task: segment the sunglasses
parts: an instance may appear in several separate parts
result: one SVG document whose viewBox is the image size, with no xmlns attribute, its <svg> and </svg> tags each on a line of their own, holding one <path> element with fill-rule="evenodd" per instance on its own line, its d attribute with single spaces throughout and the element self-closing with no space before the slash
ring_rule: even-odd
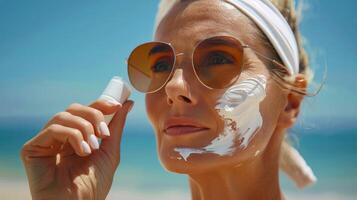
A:
<svg viewBox="0 0 357 200">
<path fill-rule="evenodd" d="M 192 55 L 192 62 L 193 72 L 201 84 L 210 89 L 223 89 L 232 85 L 240 76 L 243 66 L 243 61 L 244 49 L 249 47 L 236 38 L 231 36 L 213 36 L 201 41 L 193 48 Z M 173 74 L 176 58 L 178 55 L 182 55 L 183 53 L 176 54 L 172 44 L 158 41 L 153 41 L 151 42 L 144 43 L 134 48 L 127 60 L 129 80 L 135 89 L 144 93 L 153 93 L 161 89 L 166 84 Z M 255 51 L 254 52 L 279 65 L 282 65 L 275 61 Z"/>
</svg>

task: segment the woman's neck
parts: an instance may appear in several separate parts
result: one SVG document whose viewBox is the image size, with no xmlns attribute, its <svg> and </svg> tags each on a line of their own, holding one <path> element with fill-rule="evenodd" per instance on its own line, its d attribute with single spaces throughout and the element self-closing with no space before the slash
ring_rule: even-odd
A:
<svg viewBox="0 0 357 200">
<path fill-rule="evenodd" d="M 279 155 L 276 151 L 277 145 L 272 149 L 266 149 L 266 151 L 252 161 L 237 167 L 225 168 L 221 168 L 218 170 L 197 174 L 190 174 L 189 179 L 192 196 L 192 200 L 210 200 L 223 199 L 227 200 L 248 199 L 257 199 L 262 200 L 266 199 L 283 200 L 284 198 L 281 192 L 279 184 L 279 165 L 278 161 Z"/>
</svg>

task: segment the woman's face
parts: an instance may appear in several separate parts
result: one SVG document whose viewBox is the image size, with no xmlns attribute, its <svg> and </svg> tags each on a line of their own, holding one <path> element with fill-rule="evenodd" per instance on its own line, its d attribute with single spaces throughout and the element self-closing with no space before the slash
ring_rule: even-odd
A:
<svg viewBox="0 0 357 200">
<path fill-rule="evenodd" d="M 171 171 L 181 173 L 193 173 L 205 170 L 211 170 L 218 167 L 241 166 L 263 153 L 279 123 L 279 115 L 286 105 L 286 95 L 270 77 L 268 69 L 250 49 L 244 49 L 244 65 L 239 79 L 235 81 L 235 86 L 247 80 L 261 76 L 266 78 L 265 94 L 260 101 L 245 105 L 248 112 L 241 114 L 239 109 L 236 114 L 241 115 L 236 125 L 239 131 L 244 125 L 250 129 L 255 128 L 253 121 L 257 121 L 257 117 L 261 116 L 261 125 L 248 140 L 244 141 L 237 132 L 229 147 L 225 147 L 229 142 L 221 143 L 219 147 L 212 146 L 212 142 L 222 140 L 225 133 L 232 124 L 228 126 L 224 119 L 216 108 L 220 99 L 227 93 L 228 89 L 210 89 L 202 85 L 195 75 L 192 66 L 191 55 L 195 44 L 209 37 L 220 35 L 231 35 L 239 39 L 261 53 L 270 55 L 257 41 L 254 34 L 255 28 L 242 13 L 229 4 L 222 1 L 209 1 L 179 2 L 162 21 L 159 25 L 155 36 L 155 40 L 171 43 L 177 53 L 184 53 L 176 57 L 175 67 L 172 76 L 164 87 L 158 91 L 146 95 L 146 105 L 147 113 L 155 131 L 159 158 L 164 167 Z M 257 112 L 259 116 L 247 117 L 253 111 L 249 111 L 252 106 L 258 107 Z M 178 127 L 164 130 L 171 124 L 176 125 L 187 125 L 183 127 Z M 207 147 L 212 147 L 209 151 Z M 216 151 L 211 150 L 215 147 Z"/>
</svg>

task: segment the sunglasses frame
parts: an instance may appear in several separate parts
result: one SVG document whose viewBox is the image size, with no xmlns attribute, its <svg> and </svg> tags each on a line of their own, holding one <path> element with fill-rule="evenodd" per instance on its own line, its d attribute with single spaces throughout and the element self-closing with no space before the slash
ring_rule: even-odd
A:
<svg viewBox="0 0 357 200">
<path fill-rule="evenodd" d="M 237 41 L 240 45 L 242 49 L 242 54 L 244 58 L 244 50 L 245 48 L 249 48 L 255 53 L 265 59 L 272 62 L 280 67 L 284 70 L 284 73 L 289 73 L 285 66 L 274 59 L 272 59 L 258 52 L 248 45 L 242 42 L 239 38 L 229 35 L 217 35 L 215 36 L 211 36 L 204 39 L 200 41 L 194 46 L 192 51 L 191 54 L 191 65 L 193 69 L 195 75 L 197 79 L 201 84 L 207 88 L 212 90 L 214 89 L 218 90 L 227 88 L 234 84 L 234 81 L 235 81 L 240 77 L 238 76 L 237 76 L 233 82 L 222 88 L 214 88 L 207 85 L 201 81 L 196 71 L 194 64 L 194 60 L 193 60 L 197 47 L 207 40 L 219 37 L 226 37 L 233 40 Z M 171 43 L 169 43 L 161 41 L 149 41 L 151 42 L 146 42 L 139 45 L 134 48 L 129 56 L 126 60 L 127 67 L 129 80 L 136 90 L 138 90 L 136 88 L 132 82 L 129 73 L 129 67 L 134 66 L 128 62 L 129 59 L 135 50 L 141 46 L 153 43 L 159 43 L 170 46 L 174 56 L 174 60 L 173 65 L 169 74 L 169 75 L 163 84 L 158 88 L 152 91 L 143 92 L 139 90 L 137 91 L 147 94 L 154 93 L 162 89 L 167 83 L 171 78 L 172 75 L 175 68 L 176 61 L 176 57 L 184 54 L 183 52 L 179 53 L 176 54 L 175 50 Z M 244 66 L 244 63 L 242 63 L 242 66 Z"/>
</svg>

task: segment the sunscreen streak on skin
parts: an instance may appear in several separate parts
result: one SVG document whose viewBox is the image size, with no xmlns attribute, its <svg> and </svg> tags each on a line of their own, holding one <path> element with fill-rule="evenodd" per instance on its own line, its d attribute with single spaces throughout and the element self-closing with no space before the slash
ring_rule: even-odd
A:
<svg viewBox="0 0 357 200">
<path fill-rule="evenodd" d="M 215 108 L 224 121 L 224 131 L 208 145 L 202 148 L 175 148 L 174 150 L 180 154 L 184 159 L 186 161 L 191 154 L 213 153 L 221 156 L 230 155 L 234 152 L 235 148 L 234 144 L 238 139 L 240 142 L 240 147 L 244 149 L 247 147 L 251 139 L 260 128 L 262 125 L 262 117 L 259 110 L 259 105 L 266 95 L 265 88 L 266 90 L 266 78 L 262 75 L 258 75 L 254 77 L 249 77 L 241 82 L 234 85 L 227 89 L 227 90 L 218 101 Z"/>
</svg>

